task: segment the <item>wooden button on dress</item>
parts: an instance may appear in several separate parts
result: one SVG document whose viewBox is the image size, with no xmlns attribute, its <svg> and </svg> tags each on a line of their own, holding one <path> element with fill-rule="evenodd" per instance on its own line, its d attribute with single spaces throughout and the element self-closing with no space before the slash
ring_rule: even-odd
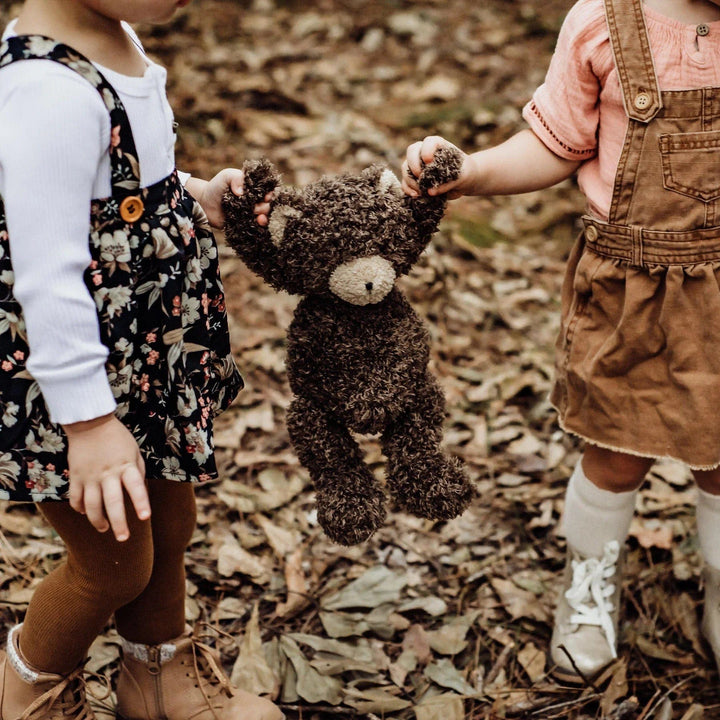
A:
<svg viewBox="0 0 720 720">
<path fill-rule="evenodd" d="M 634 99 L 634 106 L 639 110 L 643 110 L 647 108 L 651 103 L 651 95 L 646 92 L 639 92 Z"/>
<path fill-rule="evenodd" d="M 144 204 L 140 197 L 136 196 L 128 196 L 120 203 L 120 215 L 123 220 L 129 223 L 132 223 L 138 220 L 142 215 L 144 211 Z"/>
</svg>

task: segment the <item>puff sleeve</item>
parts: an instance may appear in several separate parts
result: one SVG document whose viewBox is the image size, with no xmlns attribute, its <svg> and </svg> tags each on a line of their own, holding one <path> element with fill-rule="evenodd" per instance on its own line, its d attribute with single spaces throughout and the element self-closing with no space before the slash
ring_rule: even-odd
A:
<svg viewBox="0 0 720 720">
<path fill-rule="evenodd" d="M 535 92 L 532 99 L 523 109 L 523 116 L 535 133 L 549 149 L 562 158 L 581 161 L 589 159 L 596 154 L 599 116 L 599 101 L 602 81 L 598 74 L 598 56 L 610 53 L 608 32 L 602 0 L 579 0 L 569 12 L 561 28 L 554 53 L 544 82 Z"/>
</svg>

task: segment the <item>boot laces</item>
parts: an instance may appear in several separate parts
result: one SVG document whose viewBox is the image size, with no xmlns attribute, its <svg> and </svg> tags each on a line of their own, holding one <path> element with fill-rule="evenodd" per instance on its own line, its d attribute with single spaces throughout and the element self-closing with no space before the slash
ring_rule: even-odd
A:
<svg viewBox="0 0 720 720">
<path fill-rule="evenodd" d="M 80 665 L 74 671 L 64 678 L 56 685 L 37 699 L 24 711 L 18 720 L 54 720 L 67 717 L 76 720 L 95 720 L 95 716 L 88 703 L 86 692 L 86 682 L 84 676 L 84 665 Z"/>
<path fill-rule="evenodd" d="M 572 580 L 570 588 L 565 592 L 565 598 L 574 612 L 570 618 L 570 622 L 576 625 L 599 626 L 604 633 L 611 650 L 613 658 L 617 658 L 616 647 L 616 634 L 613 619 L 610 613 L 615 609 L 611 599 L 615 592 L 615 584 L 608 581 L 616 575 L 620 548 L 619 542 L 613 540 L 605 544 L 603 558 L 592 557 L 582 560 L 572 560 Z"/>
<path fill-rule="evenodd" d="M 192 643 L 193 663 L 196 679 L 207 704 L 214 717 L 219 720 L 219 717 L 212 706 L 211 699 L 224 692 L 228 698 L 234 696 L 233 687 L 225 673 L 218 663 L 215 652 L 212 648 L 193 636 L 191 639 Z"/>
</svg>

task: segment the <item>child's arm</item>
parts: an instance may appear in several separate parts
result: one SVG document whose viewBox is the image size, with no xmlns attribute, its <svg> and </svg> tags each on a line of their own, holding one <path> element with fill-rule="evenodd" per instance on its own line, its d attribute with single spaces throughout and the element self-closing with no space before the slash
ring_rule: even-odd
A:
<svg viewBox="0 0 720 720">
<path fill-rule="evenodd" d="M 564 159 L 554 153 L 530 130 L 522 130 L 500 145 L 468 155 L 464 153 L 464 160 L 458 180 L 429 189 L 429 195 L 448 193 L 450 199 L 466 195 L 504 195 L 528 192 L 549 187 L 571 176 L 580 165 L 579 161 Z M 419 195 L 420 191 L 417 181 L 424 165 L 431 164 L 438 146 L 452 145 L 441 137 L 431 136 L 409 146 L 403 166 L 402 185 L 405 192 L 412 197 Z"/>
<path fill-rule="evenodd" d="M 190 176 L 185 184 L 186 189 L 200 204 L 205 212 L 212 227 L 220 229 L 224 226 L 225 218 L 222 206 L 222 198 L 229 188 L 237 197 L 243 194 L 243 170 L 228 168 L 221 171 L 209 181 L 203 180 Z M 265 198 L 265 202 L 255 205 L 254 210 L 258 224 L 262 226 L 267 225 L 272 195 L 268 194 Z"/>
<path fill-rule="evenodd" d="M 105 367 L 108 349 L 101 343 L 96 305 L 84 282 L 84 273 L 91 260 L 88 237 L 90 199 L 97 196 L 93 187 L 99 163 L 106 157 L 110 138 L 107 111 L 96 91 L 83 79 L 64 68 L 29 62 L 3 69 L 3 80 L 8 73 L 8 84 L 0 92 L 0 136 L 0 189 L 4 201 L 14 273 L 14 295 L 22 307 L 31 353 L 25 365 L 39 385 L 53 422 L 63 425 L 68 437 L 70 495 L 75 509 L 85 510 L 96 529 L 103 531 L 111 525 L 118 538 L 126 538 L 125 505 L 117 483 L 124 483 L 139 515 L 149 510 L 138 446 L 132 436 L 112 414 L 116 405 Z"/>
</svg>

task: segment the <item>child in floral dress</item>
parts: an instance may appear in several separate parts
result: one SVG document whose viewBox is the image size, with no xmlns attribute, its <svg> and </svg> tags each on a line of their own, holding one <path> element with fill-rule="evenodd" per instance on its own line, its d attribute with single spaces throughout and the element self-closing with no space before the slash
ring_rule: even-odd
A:
<svg viewBox="0 0 720 720">
<path fill-rule="evenodd" d="M 568 483 L 563 520 L 569 555 L 550 650 L 554 673 L 572 682 L 583 681 L 601 671 L 616 655 L 622 551 L 635 506 L 636 493 L 655 458 L 672 457 L 690 466 L 698 486 L 697 520 L 700 546 L 705 560 L 705 602 L 702 629 L 720 663 L 720 317 L 720 0 L 578 0 L 565 19 L 546 79 L 523 113 L 530 126 L 500 146 L 467 155 L 459 181 L 433 189 L 451 196 L 520 193 L 548 187 L 578 171 L 578 182 L 588 201 L 583 232 L 570 257 L 562 298 L 562 326 L 557 345 L 556 380 L 551 396 L 564 429 L 586 440 L 584 454 Z M 407 193 L 418 193 L 416 178 L 444 139 L 432 136 L 408 147 L 403 183 Z"/>
<path fill-rule="evenodd" d="M 125 720 L 275 720 L 283 715 L 271 702 L 237 690 L 227 681 L 215 652 L 185 629 L 184 551 L 196 524 L 193 484 L 216 477 L 212 440 L 213 418 L 231 402 L 243 384 L 231 356 L 217 249 L 209 226 L 222 226 L 221 196 L 229 189 L 242 193 L 242 172 L 228 168 L 206 182 L 175 171 L 173 118 L 165 94 L 165 70 L 147 58 L 127 22 L 167 21 L 187 0 L 26 0 L 18 18 L 6 29 L 0 49 L 0 499 L 34 502 L 67 545 L 67 560 L 37 586 L 23 624 L 12 629 L 0 661 L 0 720 L 25 720 L 94 717 L 85 697 L 82 668 L 89 646 L 113 614 L 124 647 L 117 691 L 119 716 Z M 256 207 L 259 223 L 267 223 L 265 203 Z"/>
</svg>

